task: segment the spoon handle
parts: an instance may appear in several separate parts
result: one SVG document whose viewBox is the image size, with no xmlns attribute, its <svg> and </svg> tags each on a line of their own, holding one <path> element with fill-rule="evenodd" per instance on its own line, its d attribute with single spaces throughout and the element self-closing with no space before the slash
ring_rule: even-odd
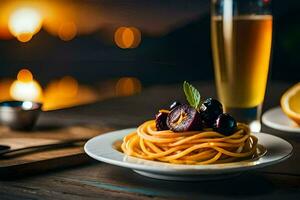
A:
<svg viewBox="0 0 300 200">
<path fill-rule="evenodd" d="M 68 140 L 60 141 L 56 143 L 47 144 L 37 145 L 22 147 L 20 148 L 10 149 L 8 145 L 6 149 L 5 148 L 1 148 L 0 151 L 0 155 L 4 155 L 10 153 L 20 151 L 31 149 L 42 148 L 47 148 L 60 147 L 69 145 L 81 142 L 85 142 L 90 138 L 80 138 L 82 139 L 78 139 Z"/>
</svg>

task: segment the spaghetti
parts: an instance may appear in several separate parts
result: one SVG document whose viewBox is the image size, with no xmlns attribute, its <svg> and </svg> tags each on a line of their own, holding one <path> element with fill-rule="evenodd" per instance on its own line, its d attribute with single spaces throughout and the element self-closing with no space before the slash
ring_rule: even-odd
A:
<svg viewBox="0 0 300 200">
<path fill-rule="evenodd" d="M 139 126 L 136 131 L 124 137 L 121 147 L 123 152 L 127 155 L 149 160 L 153 160 L 178 164 L 207 164 L 226 163 L 242 159 L 251 158 L 256 155 L 257 149 L 257 138 L 250 134 L 250 130 L 248 126 L 244 124 L 238 123 L 236 132 L 229 136 L 225 136 L 217 132 L 211 130 L 197 131 L 193 131 L 177 133 L 170 130 L 158 131 L 155 126 L 155 120 L 150 120 Z"/>
</svg>

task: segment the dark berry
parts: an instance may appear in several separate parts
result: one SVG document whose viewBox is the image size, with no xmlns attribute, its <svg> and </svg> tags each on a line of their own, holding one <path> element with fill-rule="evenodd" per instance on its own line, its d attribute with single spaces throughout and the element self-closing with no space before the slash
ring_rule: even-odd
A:
<svg viewBox="0 0 300 200">
<path fill-rule="evenodd" d="M 214 125 L 214 130 L 227 136 L 231 135 L 236 129 L 237 127 L 237 123 L 235 119 L 230 115 L 226 113 L 224 113 L 219 115 Z"/>
<path fill-rule="evenodd" d="M 223 108 L 221 103 L 217 100 L 212 98 L 208 98 L 201 104 L 200 109 L 200 114 L 202 126 L 207 128 L 211 128 L 215 122 L 218 116 L 223 113 Z"/>
<path fill-rule="evenodd" d="M 158 131 L 167 130 L 169 129 L 166 122 L 167 122 L 167 119 L 168 113 L 164 112 L 160 112 L 156 114 L 156 118 L 155 123 L 156 121 L 156 127 Z"/>
<path fill-rule="evenodd" d="M 181 103 L 177 101 L 174 101 L 170 106 L 170 110 L 174 109 L 176 107 L 181 105 Z"/>
<path fill-rule="evenodd" d="M 167 118 L 167 124 L 170 129 L 175 132 L 180 132 L 196 130 L 200 130 L 201 128 L 200 123 L 201 123 L 199 114 L 197 110 L 190 106 L 185 104 L 186 105 L 181 105 L 174 108 L 169 114 Z"/>
</svg>

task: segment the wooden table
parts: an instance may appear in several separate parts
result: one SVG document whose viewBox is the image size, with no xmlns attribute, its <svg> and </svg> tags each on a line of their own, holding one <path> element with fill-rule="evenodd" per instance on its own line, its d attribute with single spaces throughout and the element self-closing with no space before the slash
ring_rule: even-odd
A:
<svg viewBox="0 0 300 200">
<path fill-rule="evenodd" d="M 249 172 L 231 179 L 215 181 L 195 182 L 180 182 L 164 181 L 147 178 L 134 173 L 130 170 L 94 161 L 87 164 L 76 167 L 58 170 L 45 173 L 9 179 L 0 181 L 0 199 L 201 199 L 234 199 L 238 198 L 257 199 L 300 199 L 300 137 L 292 134 L 283 134 L 263 126 L 263 131 L 277 135 L 279 135 L 289 141 L 294 147 L 294 154 L 290 159 L 277 165 L 265 168 L 261 170 Z M 169 103 L 175 99 L 184 100 L 180 85 L 171 85 L 169 86 L 157 86 L 146 89 L 141 94 L 137 96 L 118 99 L 113 99 L 89 105 L 58 111 L 43 113 L 38 125 L 47 124 L 95 124 L 98 126 L 108 127 L 116 129 L 128 127 L 133 127 L 147 119 L 152 118 L 157 110 L 163 106 L 167 107 Z M 272 83 L 268 90 L 264 110 L 277 105 L 281 94 L 289 85 L 281 83 Z M 198 83 L 197 86 L 203 96 L 215 96 L 214 84 L 210 83 Z"/>
</svg>

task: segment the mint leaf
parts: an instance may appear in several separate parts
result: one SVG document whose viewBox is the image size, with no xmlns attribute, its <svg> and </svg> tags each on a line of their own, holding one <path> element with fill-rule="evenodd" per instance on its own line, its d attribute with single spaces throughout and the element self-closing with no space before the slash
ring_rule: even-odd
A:
<svg viewBox="0 0 300 200">
<path fill-rule="evenodd" d="M 183 88 L 186 98 L 190 105 L 196 109 L 198 109 L 198 105 L 199 107 L 201 97 L 199 92 L 194 86 L 190 84 L 186 81 L 184 81 L 183 86 Z"/>
</svg>

